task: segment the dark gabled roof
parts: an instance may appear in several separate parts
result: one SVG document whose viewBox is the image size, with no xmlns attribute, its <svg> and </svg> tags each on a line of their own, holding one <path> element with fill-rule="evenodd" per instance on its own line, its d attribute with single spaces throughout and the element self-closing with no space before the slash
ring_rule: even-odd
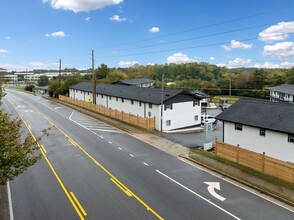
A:
<svg viewBox="0 0 294 220">
<path fill-rule="evenodd" d="M 155 88 L 147 88 L 139 87 L 127 86 L 116 84 L 110 84 L 96 83 L 96 93 L 110 96 L 140 101 L 148 103 L 157 104 L 161 104 L 161 89 Z M 190 93 L 182 91 L 176 90 L 170 90 L 164 89 L 163 101 L 166 101 L 176 96 L 181 95 L 190 96 L 196 100 L 201 98 Z M 81 82 L 68 88 L 75 89 L 87 92 L 92 92 L 92 88 L 93 84 L 92 82 Z"/>
<path fill-rule="evenodd" d="M 117 83 L 121 84 L 136 85 L 145 83 L 154 82 L 156 81 L 146 78 L 137 78 L 135 79 L 123 80 L 119 80 L 119 81 L 112 83 L 115 84 L 119 84 Z"/>
<path fill-rule="evenodd" d="M 290 84 L 283 84 L 278 86 L 265 88 L 271 91 L 275 91 L 284 93 L 294 95 L 294 85 Z"/>
<path fill-rule="evenodd" d="M 195 90 L 192 92 L 191 93 L 203 98 L 209 98 L 211 97 L 207 94 L 198 90 Z"/>
<path fill-rule="evenodd" d="M 232 105 L 227 109 L 218 115 L 217 114 L 216 119 L 252 126 L 281 132 L 294 134 L 294 105 L 289 103 L 280 103 L 265 101 L 250 99 L 240 99 Z"/>
</svg>

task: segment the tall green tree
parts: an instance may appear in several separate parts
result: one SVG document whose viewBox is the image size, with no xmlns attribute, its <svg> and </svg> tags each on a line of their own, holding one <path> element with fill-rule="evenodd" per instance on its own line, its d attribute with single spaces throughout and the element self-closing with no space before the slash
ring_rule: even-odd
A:
<svg viewBox="0 0 294 220">
<path fill-rule="evenodd" d="M 46 75 L 42 75 L 42 77 L 41 75 L 37 83 L 39 87 L 40 86 L 45 86 L 49 85 L 49 79 Z"/>
<path fill-rule="evenodd" d="M 107 66 L 108 65 L 102 64 L 96 69 L 95 73 L 96 77 L 96 79 L 100 80 L 98 79 L 105 79 L 108 74 L 109 74 L 110 70 Z"/>
</svg>

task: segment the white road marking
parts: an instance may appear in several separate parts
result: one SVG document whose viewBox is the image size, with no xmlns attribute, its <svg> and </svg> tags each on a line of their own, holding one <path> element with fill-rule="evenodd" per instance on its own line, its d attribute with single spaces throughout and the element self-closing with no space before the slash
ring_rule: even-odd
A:
<svg viewBox="0 0 294 220">
<path fill-rule="evenodd" d="M 56 109 L 54 110 L 58 109 L 63 107 L 55 107 L 54 109 Z"/>
<path fill-rule="evenodd" d="M 134 158 L 134 155 L 133 154 L 129 154 L 130 156 Z"/>
<path fill-rule="evenodd" d="M 227 199 L 219 195 L 215 192 L 215 188 L 216 189 L 220 190 L 220 183 L 218 182 L 203 182 L 208 185 L 208 190 L 211 195 L 218 199 L 222 201 L 225 201 L 223 200 Z"/>
<path fill-rule="evenodd" d="M 13 209 L 12 202 L 11 193 L 10 184 L 8 180 L 7 186 L 8 196 L 9 208 L 10 220 L 14 220 Z"/>
<path fill-rule="evenodd" d="M 74 111 L 74 109 L 69 117 L 70 121 L 72 116 L 73 116 Z"/>
<path fill-rule="evenodd" d="M 93 129 L 89 128 L 89 130 L 97 131 L 101 131 L 113 133 L 122 133 L 116 130 L 112 130 L 100 129 Z"/>
<path fill-rule="evenodd" d="M 205 201 L 209 203 L 213 206 L 217 208 L 231 216 L 236 219 L 241 220 L 241 219 L 224 209 L 212 202 L 208 199 L 207 199 L 199 194 L 193 191 L 187 187 L 178 182 L 165 174 L 158 170 L 155 171 L 160 174 L 170 180 L 177 184 L 188 191 L 197 196 Z"/>
<path fill-rule="evenodd" d="M 110 144 L 112 144 L 112 142 L 110 141 L 107 142 Z"/>
<path fill-rule="evenodd" d="M 145 161 L 143 164 L 147 166 L 149 166 L 149 163 L 148 165 Z"/>
<path fill-rule="evenodd" d="M 122 148 L 120 147 L 117 148 L 120 150 L 122 150 Z"/>
</svg>

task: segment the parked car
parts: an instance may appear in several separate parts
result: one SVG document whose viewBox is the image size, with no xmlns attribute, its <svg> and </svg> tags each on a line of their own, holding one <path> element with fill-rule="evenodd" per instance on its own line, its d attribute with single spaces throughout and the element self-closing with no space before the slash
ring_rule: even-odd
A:
<svg viewBox="0 0 294 220">
<path fill-rule="evenodd" d="M 228 103 L 228 100 L 226 99 L 222 99 L 222 97 L 219 101 L 219 107 L 222 107 L 224 103 Z"/>
<path fill-rule="evenodd" d="M 225 103 L 224 102 L 221 108 L 222 108 L 222 112 L 223 111 L 231 106 L 231 104 Z"/>
<path fill-rule="evenodd" d="M 211 115 L 202 115 L 201 118 L 201 124 L 204 124 L 204 122 L 212 122 L 213 124 L 217 124 L 217 119 L 215 119 L 215 117 Z"/>
</svg>

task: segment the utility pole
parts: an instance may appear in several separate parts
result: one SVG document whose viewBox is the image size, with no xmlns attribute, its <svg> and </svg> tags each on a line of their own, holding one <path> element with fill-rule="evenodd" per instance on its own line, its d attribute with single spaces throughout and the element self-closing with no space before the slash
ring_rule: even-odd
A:
<svg viewBox="0 0 294 220">
<path fill-rule="evenodd" d="M 94 50 L 92 50 L 92 71 L 93 87 L 93 92 L 92 90 L 93 96 L 93 101 L 92 99 L 93 104 L 96 104 L 96 78 L 94 68 L 94 61 L 95 63 L 94 56 Z"/>
<path fill-rule="evenodd" d="M 163 88 L 164 84 L 164 74 L 162 74 L 162 80 L 161 95 L 161 133 L 163 130 L 163 90 L 164 86 Z"/>
<path fill-rule="evenodd" d="M 231 76 L 229 79 L 229 96 L 231 96 Z"/>
<path fill-rule="evenodd" d="M 61 85 L 61 58 L 59 61 L 59 81 L 58 86 L 60 89 Z"/>
</svg>

